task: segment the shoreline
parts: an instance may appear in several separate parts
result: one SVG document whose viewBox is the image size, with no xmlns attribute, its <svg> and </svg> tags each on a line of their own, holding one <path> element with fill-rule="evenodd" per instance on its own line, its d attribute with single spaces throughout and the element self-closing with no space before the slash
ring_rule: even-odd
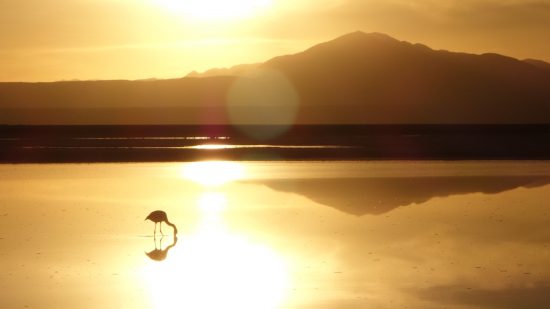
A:
<svg viewBox="0 0 550 309">
<path fill-rule="evenodd" d="M 80 163 L 103 162 L 180 162 L 204 160 L 261 161 L 299 161 L 376 160 L 380 161 L 413 160 L 550 160 L 550 125 L 539 125 L 319 125 L 286 127 L 276 126 L 250 126 L 236 127 L 221 125 L 199 126 L 0 126 L 0 163 Z"/>
</svg>

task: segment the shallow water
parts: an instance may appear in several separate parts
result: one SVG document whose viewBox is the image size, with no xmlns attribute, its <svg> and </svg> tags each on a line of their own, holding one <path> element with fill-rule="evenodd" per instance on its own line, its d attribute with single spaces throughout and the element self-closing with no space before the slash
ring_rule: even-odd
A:
<svg viewBox="0 0 550 309">
<path fill-rule="evenodd" d="M 219 162 L 144 164 L 0 165 L 0 308 L 428 308 L 540 308 L 550 306 L 550 205 L 550 162 L 541 161 L 425 162 Z M 142 220 L 155 209 L 163 209 L 179 230 L 176 238 L 167 224 L 162 226 L 165 236 L 153 237 L 153 222 Z"/>
</svg>

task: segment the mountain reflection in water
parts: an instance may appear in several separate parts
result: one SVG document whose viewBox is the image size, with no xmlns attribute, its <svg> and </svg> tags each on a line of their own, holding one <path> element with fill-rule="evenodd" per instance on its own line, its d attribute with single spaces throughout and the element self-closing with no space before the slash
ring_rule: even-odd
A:
<svg viewBox="0 0 550 309">
<path fill-rule="evenodd" d="M 508 177 L 498 176 L 487 177 L 483 176 L 474 176 L 454 177 L 444 176 L 442 177 L 395 177 L 373 178 L 310 179 L 278 180 L 265 180 L 260 183 L 276 190 L 302 195 L 318 203 L 329 206 L 341 211 L 358 216 L 369 214 L 377 215 L 386 213 L 398 207 L 413 204 L 421 204 L 433 198 L 472 193 L 494 194 L 522 187 L 532 188 L 546 185 L 550 183 L 550 177 L 544 176 L 512 176 Z"/>
</svg>

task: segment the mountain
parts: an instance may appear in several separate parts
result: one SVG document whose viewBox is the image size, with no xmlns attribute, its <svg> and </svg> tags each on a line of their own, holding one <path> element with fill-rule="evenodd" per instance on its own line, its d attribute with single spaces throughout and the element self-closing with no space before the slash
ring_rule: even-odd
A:
<svg viewBox="0 0 550 309">
<path fill-rule="evenodd" d="M 550 71 L 538 61 L 523 61 L 496 54 L 479 55 L 431 49 L 424 45 L 400 41 L 383 34 L 355 32 L 315 46 L 300 53 L 273 58 L 251 70 L 246 66 L 233 70 L 212 71 L 203 77 L 188 77 L 179 79 L 138 81 L 91 81 L 40 83 L 0 83 L 0 124 L 162 124 L 240 123 L 357 124 L 460 124 L 483 123 L 491 124 L 530 123 L 550 123 Z M 227 76 L 209 76 L 213 74 L 221 74 Z"/>
<path fill-rule="evenodd" d="M 550 71 L 550 63 L 541 60 L 533 59 L 524 59 L 526 60 L 522 60 L 525 62 L 540 68 L 543 69 Z"/>
<path fill-rule="evenodd" d="M 512 58 L 494 54 L 477 55 L 433 50 L 423 45 L 398 41 L 384 34 L 356 32 L 316 46 L 300 54 L 272 59 L 265 64 L 284 72 L 299 90 L 303 105 L 315 106 L 318 116 L 312 112 L 307 115 L 309 122 L 326 121 L 326 116 L 331 115 L 333 121 L 344 123 L 518 123 L 531 122 L 548 123 L 550 119 L 550 73 L 535 66 Z"/>
<path fill-rule="evenodd" d="M 229 68 L 218 68 L 210 69 L 204 72 L 192 71 L 184 77 L 203 77 L 226 76 L 243 76 L 248 74 L 252 71 L 258 68 L 262 64 L 258 63 L 253 64 L 244 64 L 233 66 Z"/>
</svg>

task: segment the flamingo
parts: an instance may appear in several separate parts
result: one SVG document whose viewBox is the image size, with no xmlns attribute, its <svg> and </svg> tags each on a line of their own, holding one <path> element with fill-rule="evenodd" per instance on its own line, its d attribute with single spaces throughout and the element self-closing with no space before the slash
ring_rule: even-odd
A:
<svg viewBox="0 0 550 309">
<path fill-rule="evenodd" d="M 172 227 L 174 232 L 174 235 L 177 235 L 177 228 L 173 223 L 169 222 L 167 218 L 167 214 L 163 211 L 159 210 L 157 210 L 152 212 L 144 219 L 146 220 L 150 220 L 155 223 L 154 235 L 156 235 L 156 229 L 157 223 L 160 223 L 160 231 L 161 235 L 164 235 L 162 231 L 162 222 L 164 222 L 168 225 Z"/>
</svg>

